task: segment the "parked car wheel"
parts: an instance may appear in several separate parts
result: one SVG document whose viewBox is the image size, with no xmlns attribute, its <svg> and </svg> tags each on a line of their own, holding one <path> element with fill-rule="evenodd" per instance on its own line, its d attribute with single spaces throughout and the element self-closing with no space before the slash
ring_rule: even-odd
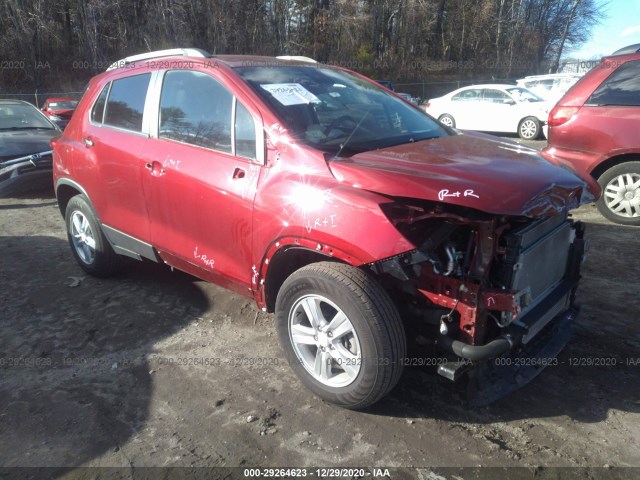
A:
<svg viewBox="0 0 640 480">
<path fill-rule="evenodd" d="M 521 138 L 527 140 L 533 140 L 537 139 L 540 135 L 541 130 L 541 126 L 540 122 L 537 118 L 533 117 L 527 117 L 520 121 L 518 128 L 518 133 Z"/>
<path fill-rule="evenodd" d="M 455 128 L 456 125 L 455 120 L 451 115 L 447 114 L 442 114 L 438 119 L 441 123 L 448 127 Z"/>
<path fill-rule="evenodd" d="M 403 326 L 397 310 L 388 295 L 377 282 L 363 271 L 351 266 L 328 262 L 322 262 L 303 267 L 291 275 L 280 288 L 276 303 L 276 319 L 280 342 L 293 370 L 310 390 L 323 399 L 347 408 L 363 408 L 376 402 L 390 391 L 399 380 L 403 367 L 402 361 L 406 351 L 406 339 Z"/>
<path fill-rule="evenodd" d="M 70 200 L 66 209 L 65 218 L 68 238 L 72 253 L 81 268 L 91 275 L 98 277 L 106 277 L 114 273 L 119 268 L 119 259 L 104 235 L 96 216 L 86 197 L 82 195 L 77 195 Z"/>
<path fill-rule="evenodd" d="M 601 175 L 598 181 L 602 189 L 602 194 L 596 205 L 603 216 L 615 223 L 626 225 L 640 226 L 640 161 L 624 162 L 611 168 Z"/>
</svg>

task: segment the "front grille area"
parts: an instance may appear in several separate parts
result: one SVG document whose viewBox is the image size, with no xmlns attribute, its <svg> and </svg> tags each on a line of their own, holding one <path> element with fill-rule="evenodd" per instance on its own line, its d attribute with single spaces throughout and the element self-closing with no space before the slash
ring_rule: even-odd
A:
<svg viewBox="0 0 640 480">
<path fill-rule="evenodd" d="M 513 319 L 511 313 L 502 313 L 504 323 L 527 324 L 527 313 L 533 313 L 536 307 L 546 302 L 544 315 L 528 315 L 535 318 L 534 324 L 525 325 L 529 333 L 524 337 L 526 342 L 558 313 L 568 306 L 568 291 L 558 295 L 558 290 L 562 289 L 567 270 L 571 247 L 575 234 L 571 221 L 560 215 L 540 220 L 507 234 L 503 239 L 506 252 L 503 260 L 494 267 L 494 279 L 500 286 L 508 290 L 523 292 L 522 312 Z"/>
</svg>

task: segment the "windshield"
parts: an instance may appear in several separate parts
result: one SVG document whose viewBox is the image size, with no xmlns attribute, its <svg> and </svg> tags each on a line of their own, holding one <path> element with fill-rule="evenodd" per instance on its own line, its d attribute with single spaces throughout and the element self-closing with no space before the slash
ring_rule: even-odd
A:
<svg viewBox="0 0 640 480">
<path fill-rule="evenodd" d="M 284 125 L 293 136 L 307 144 L 326 152 L 343 155 L 450 135 L 448 131 L 438 122 L 378 86 L 355 75 L 336 69 L 314 66 L 238 67 L 236 71 L 275 111 Z"/>
<path fill-rule="evenodd" d="M 73 100 L 69 100 L 71 101 L 58 101 L 49 103 L 49 108 L 54 109 L 73 109 L 77 106 L 78 102 L 79 101 Z"/>
<path fill-rule="evenodd" d="M 13 129 L 56 129 L 36 108 L 31 105 L 23 104 L 0 104 L 0 130 Z"/>
<path fill-rule="evenodd" d="M 530 90 L 523 88 L 519 87 L 510 88 L 506 89 L 509 94 L 517 101 L 522 102 L 540 102 L 544 101 L 543 99 Z"/>
</svg>

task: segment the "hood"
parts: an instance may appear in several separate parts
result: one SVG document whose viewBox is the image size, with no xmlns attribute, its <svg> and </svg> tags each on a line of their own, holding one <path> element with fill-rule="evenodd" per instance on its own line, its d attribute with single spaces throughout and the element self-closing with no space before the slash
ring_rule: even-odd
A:
<svg viewBox="0 0 640 480">
<path fill-rule="evenodd" d="M 361 153 L 349 158 L 330 160 L 329 165 L 334 175 L 338 180 L 359 188 L 394 197 L 410 197 L 468 207 L 493 214 L 537 217 L 565 212 L 582 204 L 595 201 L 600 192 L 596 182 L 589 183 L 567 170 L 553 165 L 539 156 L 537 151 L 519 144 L 479 133 L 465 133 Z"/>
<path fill-rule="evenodd" d="M 0 161 L 16 158 L 27 155 L 52 150 L 50 143 L 51 139 L 61 134 L 60 130 L 48 129 L 37 129 L 32 130 L 0 130 Z"/>
</svg>

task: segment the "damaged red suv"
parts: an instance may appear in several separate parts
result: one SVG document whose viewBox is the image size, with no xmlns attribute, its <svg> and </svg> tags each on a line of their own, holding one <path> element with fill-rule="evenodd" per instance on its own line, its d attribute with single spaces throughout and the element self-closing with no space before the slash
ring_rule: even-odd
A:
<svg viewBox="0 0 640 480">
<path fill-rule="evenodd" d="M 54 178 L 59 206 L 65 218 L 72 253 L 85 272 L 103 277 L 116 271 L 121 255 L 164 263 L 254 299 L 261 310 L 274 312 L 282 349 L 301 382 L 321 398 L 348 408 L 362 408 L 379 400 L 395 386 L 405 365 L 426 364 L 412 354 L 414 343 L 434 351 L 429 363 L 448 379 L 471 378 L 475 403 L 487 403 L 532 379 L 566 344 L 570 325 L 577 312 L 574 300 L 584 248 L 583 225 L 568 218 L 568 210 L 595 199 L 599 188 L 540 158 L 533 150 L 488 136 L 451 130 L 366 78 L 352 72 L 299 59 L 209 55 L 201 50 L 187 49 L 149 53 L 125 59 L 92 80 L 63 136 L 54 142 Z"/>
</svg>

